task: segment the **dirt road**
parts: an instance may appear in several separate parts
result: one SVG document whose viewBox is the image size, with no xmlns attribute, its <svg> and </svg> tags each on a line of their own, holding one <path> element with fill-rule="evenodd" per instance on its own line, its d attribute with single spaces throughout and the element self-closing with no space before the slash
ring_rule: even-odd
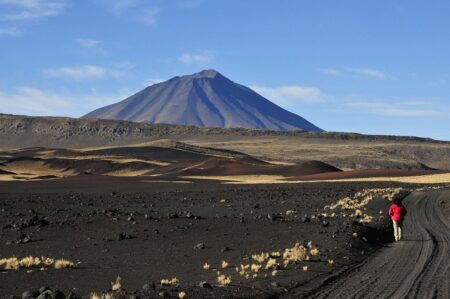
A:
<svg viewBox="0 0 450 299">
<path fill-rule="evenodd" d="M 379 251 L 371 258 L 367 259 L 364 263 L 348 269 L 342 273 L 333 277 L 328 277 L 319 288 L 305 295 L 309 298 L 450 298 L 450 224 L 442 212 L 443 200 L 450 198 L 450 191 L 443 191 L 439 192 L 427 192 L 411 194 L 404 202 L 408 212 L 404 225 L 404 240 Z M 287 297 L 304 297 L 304 293 L 292 291 Z"/>
</svg>

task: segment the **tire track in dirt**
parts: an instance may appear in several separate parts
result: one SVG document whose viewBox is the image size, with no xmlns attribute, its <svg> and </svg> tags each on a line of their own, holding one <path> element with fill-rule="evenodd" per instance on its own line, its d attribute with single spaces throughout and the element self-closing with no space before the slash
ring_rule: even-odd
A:
<svg viewBox="0 0 450 299">
<path fill-rule="evenodd" d="M 450 298 L 450 223 L 442 212 L 442 201 L 450 196 L 450 191 L 416 192 L 404 200 L 408 213 L 404 223 L 404 240 L 393 244 L 380 250 L 370 258 L 341 275 L 325 280 L 322 285 L 306 295 L 309 298 Z M 306 297 L 299 291 L 293 290 L 285 297 L 292 298 Z"/>
</svg>

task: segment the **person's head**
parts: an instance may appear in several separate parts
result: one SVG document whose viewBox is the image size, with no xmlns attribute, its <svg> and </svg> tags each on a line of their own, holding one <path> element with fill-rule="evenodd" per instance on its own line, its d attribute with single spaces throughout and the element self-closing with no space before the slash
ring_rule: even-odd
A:
<svg viewBox="0 0 450 299">
<path fill-rule="evenodd" d="M 394 195 L 393 199 L 393 203 L 397 205 L 402 205 L 402 203 L 403 199 L 407 197 L 412 192 L 405 190 L 401 190 L 400 192 Z"/>
</svg>

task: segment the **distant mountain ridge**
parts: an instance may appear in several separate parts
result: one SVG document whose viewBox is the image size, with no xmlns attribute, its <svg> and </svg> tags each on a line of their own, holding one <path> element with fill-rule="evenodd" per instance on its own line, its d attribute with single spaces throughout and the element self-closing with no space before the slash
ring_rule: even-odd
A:
<svg viewBox="0 0 450 299">
<path fill-rule="evenodd" d="M 266 99 L 251 89 L 230 80 L 214 70 L 205 70 L 195 74 L 173 78 L 161 83 L 150 86 L 120 102 L 95 110 L 82 117 L 156 123 L 176 124 L 181 125 L 192 125 L 200 127 L 233 128 L 249 128 L 266 129 L 282 131 L 300 130 L 304 131 L 319 132 L 324 131 L 302 117 L 280 107 Z"/>
</svg>

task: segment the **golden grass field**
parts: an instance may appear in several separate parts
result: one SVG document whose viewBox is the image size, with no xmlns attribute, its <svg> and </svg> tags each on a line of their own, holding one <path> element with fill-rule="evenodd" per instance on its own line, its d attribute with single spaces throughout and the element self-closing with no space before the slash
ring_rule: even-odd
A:
<svg viewBox="0 0 450 299">
<path fill-rule="evenodd" d="M 294 181 L 286 181 L 284 176 L 268 175 L 251 175 L 229 176 L 188 176 L 183 178 L 188 179 L 192 179 L 215 180 L 222 181 L 227 184 L 266 184 L 289 183 L 305 183 L 328 182 L 395 182 L 417 184 L 450 184 L 450 173 L 443 174 L 435 174 L 416 176 L 392 177 L 381 177 L 359 178 L 332 180 L 323 180 L 301 181 L 300 180 Z"/>
</svg>

